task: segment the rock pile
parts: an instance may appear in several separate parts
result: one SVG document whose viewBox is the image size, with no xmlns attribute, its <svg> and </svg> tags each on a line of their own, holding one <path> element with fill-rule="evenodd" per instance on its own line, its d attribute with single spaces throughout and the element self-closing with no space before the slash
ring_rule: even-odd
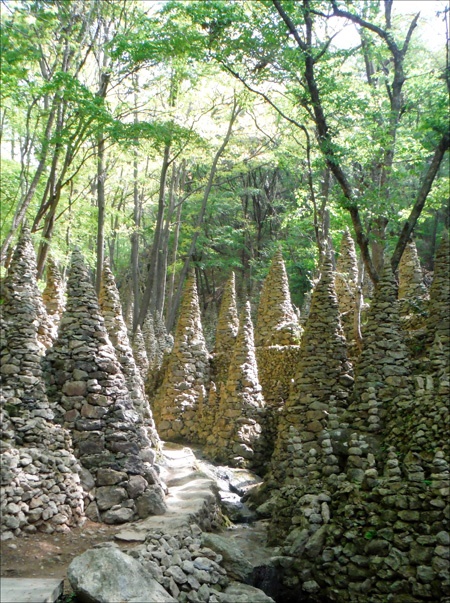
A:
<svg viewBox="0 0 450 603">
<path fill-rule="evenodd" d="M 449 239 L 448 232 L 444 232 L 442 239 L 436 254 L 433 280 L 430 289 L 429 315 L 426 323 L 429 346 L 434 340 L 435 335 L 438 334 L 444 349 L 449 356 L 450 354 L 450 314 L 449 310 L 450 304 L 450 258 Z"/>
<path fill-rule="evenodd" d="M 147 355 L 146 347 L 144 338 L 142 332 L 141 327 L 138 325 L 134 334 L 131 330 L 130 336 L 133 354 L 134 356 L 135 362 L 140 372 L 142 380 L 144 381 L 146 380 L 150 365 Z"/>
<path fill-rule="evenodd" d="M 198 441 L 198 418 L 197 413 L 199 405 L 207 398 L 207 388 L 209 384 L 209 356 L 203 335 L 195 276 L 192 272 L 185 287 L 175 334 L 173 349 L 170 356 L 162 385 L 154 401 L 154 415 L 158 431 L 162 439 L 173 441 L 179 440 L 193 442 Z"/>
<path fill-rule="evenodd" d="M 427 289 L 424 283 L 423 274 L 414 241 L 410 240 L 407 244 L 404 251 L 399 264 L 398 273 L 399 278 L 398 295 L 398 300 L 407 299 L 424 298 L 428 294 Z"/>
<path fill-rule="evenodd" d="M 338 472 L 337 462 L 332 449 L 327 443 L 327 437 L 321 444 L 321 437 L 328 427 L 338 425 L 337 421 L 347 405 L 353 381 L 351 365 L 347 357 L 346 344 L 339 317 L 339 308 L 334 288 L 333 269 L 330 255 L 324 259 L 319 281 L 312 296 L 311 308 L 302 338 L 299 365 L 289 398 L 281 413 L 276 444 L 272 460 L 272 472 L 275 479 L 274 485 L 280 485 L 287 479 L 308 477 L 309 481 Z"/>
<path fill-rule="evenodd" d="M 141 416 L 147 429 L 147 434 L 154 447 L 158 448 L 160 443 L 150 407 L 144 389 L 144 384 L 139 371 L 135 362 L 128 336 L 127 328 L 122 315 L 120 299 L 113 274 L 106 262 L 103 269 L 99 303 L 109 337 L 114 347 L 134 406 Z"/>
<path fill-rule="evenodd" d="M 258 371 L 256 362 L 250 304 L 248 301 L 240 318 L 240 325 L 228 373 L 226 385 L 222 385 L 220 392 L 220 399 L 212 434 L 208 439 L 205 452 L 217 460 L 224 461 L 235 467 L 257 467 L 261 460 L 261 430 L 260 417 L 264 402 L 258 378 Z"/>
<path fill-rule="evenodd" d="M 83 485 L 86 491 L 86 514 L 90 519 L 107 523 L 121 523 L 153 514 L 160 514 L 165 512 L 164 492 L 154 463 L 155 455 L 142 418 L 134 406 L 113 347 L 109 339 L 94 290 L 80 252 L 74 252 L 69 273 L 67 303 L 66 309 L 61 319 L 58 338 L 46 357 L 48 392 L 58 417 L 71 432 L 76 454 L 83 466 Z"/>
<path fill-rule="evenodd" d="M 270 460 L 277 434 L 279 413 L 289 395 L 291 383 L 295 375 L 300 357 L 300 349 L 299 342 L 302 330 L 298 323 L 298 319 L 291 302 L 286 271 L 281 251 L 278 251 L 274 256 L 268 276 L 264 282 L 259 305 L 255 340 L 257 344 L 256 353 L 259 377 L 266 406 L 264 414 L 261 418 L 266 444 L 266 461 Z"/>
<path fill-rule="evenodd" d="M 48 315 L 56 326 L 59 324 L 60 319 L 65 307 L 65 295 L 64 284 L 60 272 L 56 263 L 51 257 L 48 257 L 46 265 L 46 286 L 43 292 L 43 299 Z"/>
<path fill-rule="evenodd" d="M 212 367 L 212 380 L 219 386 L 227 381 L 229 367 L 239 327 L 239 321 L 236 302 L 235 281 L 234 271 L 225 285 L 218 316 Z"/>
<path fill-rule="evenodd" d="M 2 539 L 18 535 L 23 531 L 29 533 L 39 530 L 47 532 L 65 531 L 83 521 L 83 497 L 78 474 L 79 466 L 73 454 L 70 436 L 66 430 L 53 423 L 53 413 L 49 406 L 44 384 L 41 363 L 43 350 L 38 338 L 42 317 L 43 303 L 36 285 L 36 260 L 28 229 L 23 229 L 5 280 L 6 298 L 2 309 L 0 351 L 0 409 L 2 428 L 0 444 L 1 458 L 0 466 L 2 523 Z"/>
<path fill-rule="evenodd" d="M 409 412 L 413 402 L 411 387 L 411 368 L 408 351 L 404 342 L 401 329 L 397 301 L 397 289 L 390 265 L 387 261 L 374 295 L 367 322 L 363 331 L 363 348 L 355 369 L 355 384 L 352 403 L 349 409 L 348 420 L 353 428 L 364 432 L 379 433 L 385 428 L 387 421 L 402 417 Z"/>
<path fill-rule="evenodd" d="M 301 330 L 298 324 L 298 319 L 291 303 L 289 288 L 286 271 L 281 251 L 280 249 L 274 257 L 267 277 L 264 282 L 259 303 L 257 321 L 255 332 L 255 343 L 257 347 L 278 345 L 282 346 L 291 345 L 298 345 L 300 338 Z"/>
<path fill-rule="evenodd" d="M 357 309 L 358 264 L 355 246 L 353 239 L 348 228 L 344 232 L 341 243 L 340 250 L 336 266 L 335 284 L 343 330 L 350 350 L 352 350 L 355 338 L 355 313 Z"/>
</svg>

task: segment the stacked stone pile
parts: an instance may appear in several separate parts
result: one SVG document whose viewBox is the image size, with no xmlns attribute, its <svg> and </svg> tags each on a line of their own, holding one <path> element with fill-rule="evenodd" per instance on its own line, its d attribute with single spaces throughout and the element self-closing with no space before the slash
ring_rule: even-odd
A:
<svg viewBox="0 0 450 603">
<path fill-rule="evenodd" d="M 381 433 L 388 421 L 398 421 L 398 430 L 402 430 L 402 422 L 411 410 L 413 402 L 411 383 L 411 368 L 408 351 L 403 339 L 397 302 L 397 290 L 390 265 L 387 261 L 374 295 L 367 322 L 363 331 L 363 348 L 355 369 L 355 385 L 352 402 L 347 419 L 353 428 L 370 433 Z"/>
<path fill-rule="evenodd" d="M 203 404 L 207 397 L 207 389 L 209 382 L 209 364 L 210 358 L 203 335 L 195 276 L 192 272 L 185 287 L 175 334 L 173 349 L 170 356 L 162 385 L 154 401 L 154 415 L 158 431 L 162 439 L 171 441 L 182 440 L 193 442 L 198 441 L 198 417 L 197 413 L 199 404 Z"/>
<path fill-rule="evenodd" d="M 257 467 L 261 462 L 261 451 L 263 447 L 261 441 L 261 423 L 260 418 L 264 403 L 258 378 L 258 372 L 255 353 L 250 303 L 247 302 L 240 319 L 240 325 L 228 374 L 227 384 L 221 387 L 220 399 L 212 434 L 207 441 L 206 453 L 219 460 L 224 460 L 232 466 L 247 467 Z"/>
<path fill-rule="evenodd" d="M 339 255 L 336 265 L 336 271 L 335 284 L 342 324 L 344 332 L 349 348 L 349 352 L 354 351 L 355 329 L 355 313 L 357 309 L 358 264 L 354 241 L 347 227 L 342 238 Z"/>
<path fill-rule="evenodd" d="M 448 231 L 444 232 L 436 254 L 433 280 L 430 289 L 430 299 L 428 313 L 429 313 L 426 324 L 428 336 L 427 338 L 430 346 L 432 345 L 435 335 L 438 334 L 445 352 L 450 356 L 450 314 L 449 310 L 450 304 L 450 252 Z"/>
<path fill-rule="evenodd" d="M 329 421 L 335 423 L 346 407 L 353 383 L 352 368 L 347 356 L 345 339 L 340 321 L 338 304 L 334 288 L 333 269 L 330 256 L 326 256 L 323 264 L 321 277 L 313 293 L 310 313 L 302 337 L 300 359 L 290 396 L 281 413 L 276 444 L 272 462 L 272 472 L 276 484 L 280 485 L 287 479 L 303 477 L 308 473 L 309 479 L 322 475 L 327 476 L 336 472 L 336 459 L 332 453 L 332 446 L 325 446 L 327 454 L 323 454 L 321 440 L 330 426 Z"/>
<path fill-rule="evenodd" d="M 255 332 L 255 343 L 257 347 L 276 345 L 284 346 L 289 345 L 298 345 L 301 334 L 301 330 L 298 324 L 298 319 L 291 302 L 287 276 L 281 250 L 279 250 L 274 257 L 267 277 L 264 282 L 262 290 L 258 309 L 257 324 Z"/>
<path fill-rule="evenodd" d="M 172 351 L 174 343 L 174 339 L 172 335 L 168 333 L 165 325 L 163 317 L 160 312 L 155 312 L 154 327 L 155 336 L 157 343 L 157 360 L 158 366 L 161 366 L 164 356 Z"/>
<path fill-rule="evenodd" d="M 275 254 L 267 277 L 263 286 L 258 312 L 257 324 L 255 340 L 257 344 L 256 353 L 259 377 L 266 406 L 265 412 L 262 418 L 265 437 L 267 445 L 267 462 L 272 454 L 277 432 L 279 413 L 289 395 L 291 383 L 295 375 L 300 357 L 300 349 L 299 342 L 301 335 L 301 328 L 298 322 L 298 318 L 291 301 L 286 271 L 281 251 Z"/>
<path fill-rule="evenodd" d="M 120 299 L 113 275 L 108 265 L 105 263 L 103 270 L 100 294 L 100 307 L 109 337 L 114 347 L 125 378 L 127 387 L 135 408 L 140 414 L 147 429 L 147 434 L 154 447 L 159 447 L 160 443 L 150 407 L 144 389 L 144 383 L 135 362 L 128 336 L 127 328 L 122 315 Z"/>
<path fill-rule="evenodd" d="M 150 312 L 148 312 L 143 324 L 142 329 L 149 366 L 150 371 L 154 370 L 157 362 L 157 344 L 154 326 L 154 320 Z"/>
<path fill-rule="evenodd" d="M 56 326 L 58 325 L 65 306 L 65 294 L 64 285 L 61 274 L 55 261 L 50 257 L 48 257 L 46 265 L 46 286 L 42 294 L 44 303 L 48 314 Z"/>
<path fill-rule="evenodd" d="M 149 360 L 148 360 L 145 342 L 142 332 L 141 327 L 138 325 L 135 332 L 131 332 L 131 344 L 135 362 L 140 372 L 142 380 L 145 381 L 150 367 Z"/>
<path fill-rule="evenodd" d="M 417 249 L 414 241 L 410 240 L 406 246 L 400 261 L 398 270 L 399 274 L 398 299 L 406 299 L 423 298 L 427 297 L 428 293 L 427 289 L 424 283 L 423 274 L 418 256 Z"/>
<path fill-rule="evenodd" d="M 0 444 L 1 457 L 0 464 L 2 539 L 25 532 L 44 531 L 48 533 L 66 531 L 72 526 L 80 524 L 83 519 L 83 498 L 78 473 L 80 468 L 73 454 L 70 436 L 66 430 L 53 423 L 53 413 L 49 406 L 42 375 L 42 346 L 38 339 L 43 302 L 36 284 L 36 259 L 28 232 L 25 228 L 16 248 L 5 282 L 7 294 L 2 310 L 0 352 L 0 409 L 2 429 Z"/>
<path fill-rule="evenodd" d="M 234 271 L 225 285 L 218 316 L 212 367 L 212 380 L 219 386 L 227 381 L 229 367 L 239 327 L 239 321 L 236 302 L 235 281 Z"/>
<path fill-rule="evenodd" d="M 69 273 L 67 305 L 62 317 L 57 341 L 47 355 L 46 363 L 49 395 L 59 418 L 71 432 L 76 454 L 84 468 L 83 481 L 86 490 L 87 514 L 90 519 L 103 521 L 107 523 L 121 523 L 165 511 L 164 493 L 154 461 L 155 451 L 148 437 L 144 421 L 134 406 L 113 347 L 109 339 L 97 299 L 81 254 L 74 252 Z"/>
</svg>

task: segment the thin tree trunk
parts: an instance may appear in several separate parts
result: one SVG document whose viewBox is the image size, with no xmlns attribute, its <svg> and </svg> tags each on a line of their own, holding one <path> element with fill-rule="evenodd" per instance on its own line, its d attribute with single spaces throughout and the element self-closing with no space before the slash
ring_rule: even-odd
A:
<svg viewBox="0 0 450 603">
<path fill-rule="evenodd" d="M 224 151 L 230 139 L 234 123 L 241 110 L 237 103 L 236 97 L 234 98 L 231 116 L 226 135 L 222 144 L 216 153 L 213 161 L 208 180 L 203 197 L 201 209 L 197 219 L 196 226 L 186 258 L 179 278 L 177 291 L 174 297 L 174 302 L 172 306 L 170 315 L 167 320 L 167 327 L 169 331 L 172 329 L 181 299 L 182 291 L 182 286 L 187 275 L 192 257 L 194 253 L 201 226 L 203 221 L 209 196 L 217 169 L 218 162 Z"/>
<path fill-rule="evenodd" d="M 168 293 L 167 298 L 167 316 L 170 315 L 172 306 L 175 283 L 175 268 L 177 259 L 179 236 L 181 224 L 181 217 L 183 201 L 178 202 L 175 224 L 174 237 L 172 255 L 172 261 L 171 263 L 173 268 L 170 276 Z M 179 190 L 181 194 L 184 189 L 186 175 L 185 160 L 183 160 L 181 171 Z"/>
</svg>

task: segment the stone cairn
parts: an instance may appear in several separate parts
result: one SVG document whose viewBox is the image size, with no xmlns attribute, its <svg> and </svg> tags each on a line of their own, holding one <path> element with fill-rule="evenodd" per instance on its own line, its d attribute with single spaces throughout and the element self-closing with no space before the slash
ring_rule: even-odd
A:
<svg viewBox="0 0 450 603">
<path fill-rule="evenodd" d="M 172 335 L 167 333 L 164 321 L 160 313 L 156 311 L 154 319 L 150 314 L 143 325 L 143 331 L 149 362 L 149 369 L 145 383 L 146 389 L 149 399 L 153 400 L 156 393 L 162 385 L 167 368 L 171 351 L 173 347 L 173 339 Z"/>
<path fill-rule="evenodd" d="M 264 405 L 264 399 L 262 395 L 258 377 L 258 372 L 255 353 L 250 303 L 247 302 L 240 318 L 240 325 L 228 373 L 226 385 L 222 384 L 218 409 L 212 433 L 208 439 L 205 453 L 220 461 L 225 461 L 233 467 L 258 467 L 261 463 L 261 432 L 260 415 Z"/>
<path fill-rule="evenodd" d="M 320 279 L 313 293 L 310 312 L 301 341 L 300 360 L 290 395 L 281 413 L 278 430 L 278 435 L 272 460 L 272 475 L 277 486 L 290 479 L 307 477 L 310 483 L 321 478 L 322 472 L 325 477 L 338 471 L 336 458 L 328 441 L 327 430 L 338 426 L 338 418 L 346 409 L 353 381 L 351 365 L 347 357 L 346 343 L 339 317 L 339 309 L 334 286 L 333 269 L 331 258 L 328 254 L 323 261 Z"/>
<path fill-rule="evenodd" d="M 0 445 L 1 458 L 0 463 L 2 524 L 2 541 L 24 532 L 29 533 L 40 531 L 48 533 L 69 531 L 69 527 L 79 525 L 83 520 L 83 495 L 78 473 L 80 468 L 73 454 L 70 434 L 63 428 L 53 423 L 53 413 L 49 405 L 44 385 L 41 362 L 44 349 L 38 338 L 43 308 L 42 298 L 36 284 L 37 273 L 35 255 L 28 229 L 23 229 L 5 280 L 5 302 L 2 307 L 0 350 L 0 411 L 2 427 Z"/>
<path fill-rule="evenodd" d="M 385 266 L 375 291 L 367 322 L 363 330 L 363 348 L 355 369 L 355 384 L 352 403 L 349 409 L 348 420 L 353 428 L 363 432 L 375 434 L 380 433 L 392 417 L 404 417 L 410 410 L 412 402 L 411 377 L 411 365 L 401 329 L 397 300 L 396 284 L 389 262 L 385 262 Z"/>
<path fill-rule="evenodd" d="M 430 289 L 430 299 L 428 311 L 429 313 L 426 324 L 428 336 L 427 337 L 429 345 L 433 343 L 435 335 L 439 336 L 442 345 L 445 352 L 450 356 L 450 314 L 449 310 L 450 304 L 450 258 L 449 239 L 448 232 L 445 230 L 436 254 L 433 280 Z"/>
<path fill-rule="evenodd" d="M 423 274 L 418 256 L 416 245 L 412 240 L 409 240 L 402 255 L 399 265 L 399 273 L 398 300 L 407 299 L 412 300 L 415 298 L 423 298 L 428 296 L 427 288 L 424 283 Z"/>
<path fill-rule="evenodd" d="M 154 461 L 156 454 L 148 437 L 146 426 L 143 419 L 135 408 L 113 346 L 110 341 L 94 290 L 81 254 L 76 250 L 72 257 L 68 283 L 67 307 L 61 319 L 58 337 L 52 349 L 47 353 L 46 364 L 49 396 L 60 419 L 71 432 L 76 454 L 83 466 L 83 485 L 86 491 L 86 515 L 93 520 L 112 524 L 125 522 L 165 512 L 164 493 Z"/>
<path fill-rule="evenodd" d="M 155 448 L 160 448 L 160 441 L 156 429 L 149 403 L 145 393 L 143 380 L 135 362 L 131 346 L 129 341 L 127 328 L 122 315 L 120 299 L 113 274 L 106 262 L 103 269 L 99 303 L 109 337 L 114 347 L 125 378 L 127 387 L 135 408 L 140 414 L 147 429 L 147 435 Z"/>
<path fill-rule="evenodd" d="M 147 356 L 149 364 L 149 371 L 155 370 L 157 363 L 157 343 L 154 326 L 154 320 L 150 312 L 148 312 L 143 324 L 142 329 Z"/>
<path fill-rule="evenodd" d="M 46 265 L 46 286 L 42 294 L 44 303 L 49 316 L 55 325 L 57 327 L 65 307 L 65 294 L 64 285 L 61 274 L 55 261 L 50 257 L 48 257 Z"/>
<path fill-rule="evenodd" d="M 354 241 L 347 227 L 342 238 L 339 256 L 336 265 L 335 284 L 342 324 L 347 342 L 350 355 L 353 359 L 356 355 L 355 344 L 355 314 L 357 310 L 358 265 L 356 251 Z"/>
<path fill-rule="evenodd" d="M 198 408 L 207 398 L 207 388 L 209 383 L 210 359 L 203 335 L 195 276 L 193 271 L 188 278 L 185 286 L 177 325 L 175 333 L 173 349 L 169 357 L 162 385 L 156 396 L 154 403 L 154 415 L 158 431 L 162 439 L 172 441 L 185 441 L 194 442 L 198 441 Z"/>
<path fill-rule="evenodd" d="M 138 325 L 135 332 L 131 332 L 131 344 L 135 362 L 140 372 L 143 382 L 147 377 L 150 366 L 148 358 L 144 339 L 140 325 Z"/>
<path fill-rule="evenodd" d="M 262 420 L 265 439 L 267 446 L 267 462 L 272 454 L 277 432 L 278 420 L 280 411 L 289 396 L 290 388 L 300 357 L 300 348 L 299 344 L 302 330 L 298 322 L 298 317 L 292 305 L 286 271 L 281 251 L 277 251 L 274 257 L 267 277 L 264 282 L 259 304 L 255 334 L 256 352 L 259 377 L 266 406 Z"/>
<path fill-rule="evenodd" d="M 239 327 L 239 321 L 236 302 L 235 281 L 235 275 L 233 271 L 225 286 L 221 302 L 217 323 L 215 343 L 212 366 L 212 379 L 216 384 L 225 383 L 227 380 L 229 367 Z"/>
</svg>

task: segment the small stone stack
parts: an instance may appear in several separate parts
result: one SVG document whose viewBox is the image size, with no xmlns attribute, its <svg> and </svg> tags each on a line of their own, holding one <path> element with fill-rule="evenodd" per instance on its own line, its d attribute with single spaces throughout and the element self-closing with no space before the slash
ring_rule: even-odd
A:
<svg viewBox="0 0 450 603">
<path fill-rule="evenodd" d="M 226 385 L 222 387 L 219 405 L 213 431 L 209 438 L 205 452 L 218 460 L 225 461 L 235 467 L 256 467 L 261 460 L 261 430 L 260 417 L 264 402 L 258 378 L 258 372 L 255 353 L 250 303 L 247 302 L 240 319 L 240 325 L 230 366 Z"/>
<path fill-rule="evenodd" d="M 147 355 L 145 343 L 141 328 L 138 324 L 135 332 L 131 334 L 131 343 L 135 362 L 140 372 L 142 380 L 145 381 L 149 370 L 149 361 Z"/>
<path fill-rule="evenodd" d="M 154 326 L 154 320 L 150 312 L 148 312 L 145 318 L 142 328 L 142 332 L 144 339 L 148 362 L 149 362 L 149 371 L 152 371 L 159 367 L 156 366 L 157 350 L 157 343 Z"/>
<path fill-rule="evenodd" d="M 353 239 L 348 228 L 344 232 L 341 243 L 339 256 L 336 265 L 336 290 L 343 329 L 349 348 L 350 353 L 354 349 L 355 331 L 355 313 L 357 309 L 358 264 L 355 246 Z"/>
<path fill-rule="evenodd" d="M 385 266 L 376 289 L 363 334 L 363 348 L 355 369 L 355 385 L 352 403 L 347 418 L 353 429 L 374 434 L 382 432 L 387 422 L 395 418 L 405 417 L 411 408 L 412 396 L 410 377 L 411 369 L 408 351 L 404 342 L 401 329 L 397 301 L 397 293 L 395 281 L 389 262 L 385 262 Z"/>
<path fill-rule="evenodd" d="M 324 260 L 321 277 L 313 293 L 310 313 L 302 338 L 299 365 L 289 398 L 281 413 L 276 444 L 272 460 L 272 472 L 276 484 L 280 485 L 287 479 L 302 478 L 308 475 L 308 479 L 319 478 L 321 474 L 327 476 L 337 472 L 336 459 L 332 453 L 331 446 L 326 447 L 326 454 L 322 447 L 321 440 L 329 427 L 337 425 L 337 420 L 347 406 L 347 402 L 353 382 L 351 365 L 347 358 L 346 343 L 339 317 L 339 309 L 334 287 L 333 269 L 331 258 L 328 254 Z"/>
<path fill-rule="evenodd" d="M 157 311 L 155 314 L 154 323 L 154 328 L 155 336 L 157 343 L 157 347 L 158 367 L 161 367 L 163 362 L 164 356 L 168 354 L 173 350 L 174 340 L 171 334 L 167 333 L 166 327 L 161 313 Z"/>
<path fill-rule="evenodd" d="M 46 269 L 46 286 L 43 292 L 43 299 L 48 315 L 56 326 L 57 327 L 65 307 L 65 297 L 64 284 L 60 272 L 56 263 L 50 256 L 47 260 Z"/>
<path fill-rule="evenodd" d="M 18 535 L 23 531 L 29 533 L 43 531 L 48 533 L 66 531 L 72 526 L 80 524 L 83 519 L 83 497 L 78 474 L 80 468 L 73 454 L 70 436 L 66 430 L 53 423 L 53 413 L 50 409 L 43 380 L 41 361 L 43 351 L 38 339 L 38 333 L 43 305 L 36 283 L 37 273 L 35 256 L 28 231 L 24 229 L 16 249 L 5 282 L 7 294 L 2 310 L 2 336 L 0 342 L 0 409 L 2 428 L 0 444 L 2 527 L 2 539 Z"/>
<path fill-rule="evenodd" d="M 225 286 L 221 302 L 217 323 L 214 352 L 212 366 L 212 380 L 219 386 L 227 381 L 229 367 L 239 327 L 239 321 L 236 302 L 235 281 L 235 275 L 233 271 Z"/>
<path fill-rule="evenodd" d="M 86 498 L 89 503 L 85 513 L 90 519 L 107 523 L 121 523 L 165 512 L 164 493 L 154 463 L 155 455 L 142 418 L 134 406 L 113 347 L 108 336 L 95 293 L 81 254 L 76 251 L 73 255 L 69 274 L 67 304 L 64 314 L 61 319 L 58 338 L 46 358 L 49 395 L 60 418 L 71 432 L 76 454 L 84 468 L 84 484 L 88 491 Z"/>
<path fill-rule="evenodd" d="M 450 355 L 450 259 L 449 239 L 448 232 L 445 230 L 436 254 L 434 270 L 434 275 L 430 290 L 429 314 L 426 325 L 429 345 L 431 346 L 436 334 L 438 334 L 445 352 Z"/>
<path fill-rule="evenodd" d="M 209 380 L 209 356 L 203 335 L 195 276 L 193 271 L 187 281 L 185 287 L 175 334 L 173 349 L 170 356 L 162 385 L 156 396 L 154 404 L 154 415 L 158 431 L 162 439 L 172 441 L 185 441 L 194 442 L 198 441 L 198 406 L 206 399 Z"/>
<path fill-rule="evenodd" d="M 272 454 L 277 432 L 279 415 L 281 409 L 289 396 L 291 384 L 296 372 L 300 357 L 300 348 L 299 343 L 302 331 L 298 322 L 298 318 L 292 305 L 286 271 L 281 251 L 277 251 L 274 257 L 267 277 L 264 282 L 259 305 L 255 341 L 257 346 L 256 351 L 259 377 L 266 406 L 262 419 L 265 438 L 267 445 L 267 462 Z"/>
<path fill-rule="evenodd" d="M 423 298 L 427 296 L 427 289 L 424 283 L 422 271 L 415 243 L 410 239 L 406 246 L 400 261 L 398 271 L 399 280 L 398 295 L 398 300 L 408 299 L 412 300 L 416 298 Z"/>
<path fill-rule="evenodd" d="M 103 269 L 100 296 L 100 307 L 105 321 L 105 325 L 110 339 L 114 347 L 125 378 L 127 387 L 135 408 L 140 414 L 147 429 L 147 434 L 154 447 L 159 447 L 160 443 L 150 407 L 144 389 L 144 384 L 139 371 L 135 362 L 128 336 L 127 328 L 122 315 L 120 299 L 114 277 L 106 262 Z"/>
<path fill-rule="evenodd" d="M 298 323 L 298 319 L 291 302 L 287 276 L 281 249 L 274 256 L 268 275 L 263 284 L 258 311 L 257 324 L 255 332 L 255 343 L 257 347 L 278 345 L 282 346 L 291 345 L 298 345 L 301 333 Z"/>
</svg>

